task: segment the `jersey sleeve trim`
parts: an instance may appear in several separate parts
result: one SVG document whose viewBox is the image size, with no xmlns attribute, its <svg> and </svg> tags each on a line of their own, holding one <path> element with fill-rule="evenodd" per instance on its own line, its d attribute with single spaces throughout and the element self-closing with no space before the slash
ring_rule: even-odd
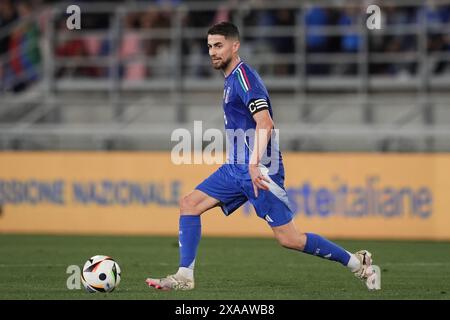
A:
<svg viewBox="0 0 450 320">
<path fill-rule="evenodd" d="M 242 65 L 236 70 L 237 76 L 237 77 L 241 86 L 245 93 L 251 89 L 250 81 L 249 83 L 248 77 L 245 70 Z"/>
</svg>

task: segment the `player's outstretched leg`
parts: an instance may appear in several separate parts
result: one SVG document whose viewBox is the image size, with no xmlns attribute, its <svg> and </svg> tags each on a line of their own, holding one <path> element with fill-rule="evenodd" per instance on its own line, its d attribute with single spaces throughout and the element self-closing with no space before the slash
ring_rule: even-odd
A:
<svg viewBox="0 0 450 320">
<path fill-rule="evenodd" d="M 189 290 L 194 289 L 195 285 L 194 280 L 194 269 L 197 250 L 201 237 L 201 219 L 200 215 L 204 212 L 217 205 L 219 201 L 198 190 L 194 190 L 192 193 L 182 199 L 180 203 L 179 234 L 179 246 L 180 262 L 178 272 L 172 275 L 169 275 L 163 278 L 150 278 L 146 279 L 146 283 L 150 286 L 162 290 Z"/>
<path fill-rule="evenodd" d="M 281 245 L 287 248 L 297 250 L 326 259 L 338 262 L 347 267 L 360 279 L 364 281 L 369 290 L 377 290 L 381 288 L 381 277 L 380 268 L 372 264 L 372 254 L 366 250 L 359 251 L 353 254 L 344 249 L 335 243 L 317 234 L 311 233 L 301 233 L 297 231 L 293 221 L 281 226 L 272 227 L 275 236 Z"/>
</svg>

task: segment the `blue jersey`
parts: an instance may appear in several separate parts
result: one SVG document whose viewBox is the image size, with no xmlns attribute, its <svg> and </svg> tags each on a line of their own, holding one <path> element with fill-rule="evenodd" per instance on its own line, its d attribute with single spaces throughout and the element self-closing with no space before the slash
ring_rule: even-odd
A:
<svg viewBox="0 0 450 320">
<path fill-rule="evenodd" d="M 238 174 L 243 174 L 247 173 L 249 163 L 254 143 L 254 132 L 256 125 L 253 115 L 263 110 L 267 110 L 273 119 L 273 114 L 270 100 L 268 92 L 262 80 L 259 76 L 256 71 L 241 61 L 225 79 L 223 101 L 224 119 L 227 138 L 227 163 L 235 164 L 235 167 Z M 269 169 L 269 174 L 284 173 L 281 155 L 278 143 L 278 137 L 274 131 L 267 147 L 265 155 L 260 162 Z"/>
<path fill-rule="evenodd" d="M 256 123 L 253 117 L 256 113 L 266 109 L 273 118 L 272 108 L 267 90 L 258 73 L 241 61 L 225 79 L 223 105 L 225 126 L 227 137 L 227 163 L 223 165 L 195 188 L 199 190 L 218 201 L 225 215 L 230 215 L 247 201 L 252 203 L 258 216 L 268 222 L 270 226 L 275 227 L 289 223 L 293 219 L 293 214 L 284 185 L 284 170 L 278 144 L 278 136 L 273 133 L 267 146 L 266 153 L 261 160 L 259 166 L 261 174 L 265 176 L 268 190 L 259 190 L 257 198 L 254 190 L 254 186 L 248 171 L 248 167 L 253 148 Z"/>
</svg>

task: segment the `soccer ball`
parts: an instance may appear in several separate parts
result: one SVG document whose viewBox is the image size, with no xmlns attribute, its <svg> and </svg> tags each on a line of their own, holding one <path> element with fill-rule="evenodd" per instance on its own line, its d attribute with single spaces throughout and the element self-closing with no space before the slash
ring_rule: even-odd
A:
<svg viewBox="0 0 450 320">
<path fill-rule="evenodd" d="M 87 291 L 91 293 L 98 292 L 110 292 L 114 290 L 119 284 L 121 279 L 121 271 L 119 265 L 110 257 L 102 255 L 96 255 L 87 260 L 83 268 L 81 276 L 81 280 L 83 285 Z"/>
</svg>

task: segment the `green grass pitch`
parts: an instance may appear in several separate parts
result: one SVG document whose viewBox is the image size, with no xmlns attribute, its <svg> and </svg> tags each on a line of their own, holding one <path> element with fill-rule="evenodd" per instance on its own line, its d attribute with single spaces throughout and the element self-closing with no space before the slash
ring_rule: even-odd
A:
<svg viewBox="0 0 450 320">
<path fill-rule="evenodd" d="M 254 299 L 258 300 L 299 299 L 450 299 L 450 242 L 359 241 L 337 240 L 339 244 L 352 251 L 367 249 L 373 252 L 375 262 L 382 268 L 382 291 L 368 292 L 363 284 L 340 264 L 281 248 L 273 239 L 253 238 L 225 238 L 203 237 L 196 262 L 196 290 L 184 292 L 163 292 L 147 287 L 144 281 L 147 276 L 163 276 L 176 271 L 178 260 L 178 243 L 176 237 L 88 236 L 0 235 L 0 299 L 169 299 L 173 300 L 192 299 Z M 82 290 L 68 290 L 65 284 L 69 275 L 65 272 L 69 265 L 82 266 L 87 259 L 96 254 L 111 255 L 122 268 L 122 280 L 119 287 L 110 294 L 100 293 L 90 294 Z"/>
</svg>

